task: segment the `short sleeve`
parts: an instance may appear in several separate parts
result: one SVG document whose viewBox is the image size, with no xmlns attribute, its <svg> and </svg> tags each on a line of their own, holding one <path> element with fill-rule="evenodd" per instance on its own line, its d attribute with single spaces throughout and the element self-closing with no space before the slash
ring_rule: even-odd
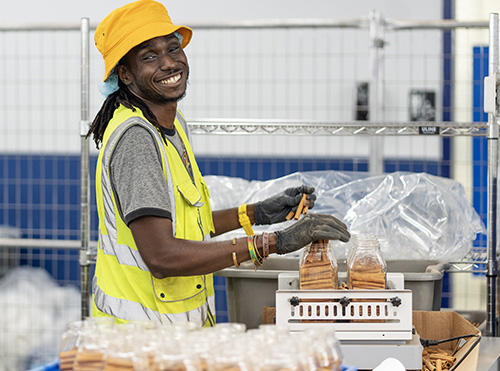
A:
<svg viewBox="0 0 500 371">
<path fill-rule="evenodd" d="M 127 225 L 132 221 L 142 216 L 155 216 L 171 218 L 171 205 L 167 183 L 164 177 L 160 157 L 155 140 L 147 129 L 135 124 L 127 129 L 121 136 L 111 156 L 110 163 L 110 177 L 112 186 L 121 216 Z"/>
</svg>

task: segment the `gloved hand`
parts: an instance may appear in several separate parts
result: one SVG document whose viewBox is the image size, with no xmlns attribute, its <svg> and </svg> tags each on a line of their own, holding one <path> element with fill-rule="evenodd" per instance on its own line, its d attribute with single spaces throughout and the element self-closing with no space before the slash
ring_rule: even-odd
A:
<svg viewBox="0 0 500 371">
<path fill-rule="evenodd" d="M 350 239 L 350 235 L 345 224 L 333 216 L 324 214 L 315 214 L 309 213 L 295 223 L 281 231 L 276 231 L 276 250 L 277 254 L 286 254 L 297 250 L 314 241 L 322 239 L 327 240 L 338 240 L 346 242 Z"/>
<path fill-rule="evenodd" d="M 272 224 L 285 221 L 290 211 L 297 210 L 297 207 L 304 193 L 307 195 L 306 198 L 309 202 L 309 210 L 313 207 L 317 196 L 313 194 L 315 187 L 303 185 L 299 187 L 289 188 L 278 194 L 265 200 L 256 203 L 255 208 L 255 225 Z"/>
</svg>

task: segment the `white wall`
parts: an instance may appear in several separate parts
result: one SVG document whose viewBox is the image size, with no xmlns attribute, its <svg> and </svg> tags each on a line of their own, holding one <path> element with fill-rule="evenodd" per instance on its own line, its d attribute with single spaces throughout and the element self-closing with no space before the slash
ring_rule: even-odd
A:
<svg viewBox="0 0 500 371">
<path fill-rule="evenodd" d="M 282 70 L 273 71 L 234 61 L 228 69 L 205 61 L 206 38 L 196 29 L 192 44 L 186 49 L 192 68 L 192 81 L 186 98 L 180 105 L 188 119 L 211 117 L 274 118 L 281 119 L 352 120 L 355 82 L 369 80 L 371 71 L 368 58 L 369 40 L 367 31 L 356 36 L 349 30 L 343 31 L 342 43 L 316 45 L 315 54 L 339 53 L 331 66 L 313 64 L 304 66 L 289 64 L 292 74 L 285 75 Z M 78 129 L 79 113 L 79 94 L 78 37 L 69 41 L 57 38 L 53 42 L 55 61 L 45 60 L 33 65 L 17 63 L 12 55 L 24 55 L 46 42 L 46 36 L 40 36 L 40 43 L 36 38 L 28 43 L 21 41 L 3 51 L 8 56 L 0 67 L 10 81 L 0 96 L 15 105 L 17 100 L 24 100 L 30 107 L 4 119 L 18 123 L 18 129 L 37 133 L 29 142 L 29 150 L 36 150 L 42 143 L 47 147 L 72 152 L 79 149 L 79 142 L 72 130 Z M 190 1 L 165 1 L 174 22 L 188 25 L 203 22 L 222 22 L 247 19 L 326 18 L 341 20 L 367 17 L 371 10 L 376 9 L 386 18 L 405 20 L 437 20 L 442 18 L 442 1 L 426 0 L 418 2 L 406 0 L 356 0 L 345 2 L 326 0 L 314 0 L 307 3 L 297 0 L 257 1 L 239 1 L 237 7 L 232 0 L 194 0 Z M 423 37 L 415 37 L 416 32 L 388 32 L 385 61 L 386 69 L 385 105 L 387 109 L 384 119 L 394 121 L 405 121 L 408 117 L 408 92 L 410 88 L 424 88 L 436 90 L 439 106 L 441 63 L 440 59 L 441 43 L 436 31 L 420 32 Z M 365 156 L 369 154 L 369 144 L 362 140 L 355 144 L 350 138 L 287 138 L 285 142 L 276 144 L 270 137 L 257 139 L 259 145 L 247 140 L 196 136 L 198 153 L 215 155 L 246 154 L 257 147 L 260 155 L 286 155 L 301 148 L 299 155 Z M 79 24 L 81 17 L 88 17 L 94 26 L 113 9 L 129 2 L 120 0 L 86 1 L 47 0 L 42 2 L 32 0 L 11 2 L 0 14 L 0 25 L 20 26 L 30 24 Z M 409 156 L 438 158 L 441 151 L 438 139 L 401 137 L 384 139 L 385 156 Z M 285 82 L 271 96 L 268 90 L 261 91 L 252 79 L 260 70 L 269 73 L 271 79 L 283 73 L 283 80 L 292 81 L 293 71 L 312 78 L 298 86 Z M 102 59 L 91 44 L 91 117 L 97 112 L 102 98 L 95 88 L 102 74 Z M 274 99 L 275 106 L 284 106 L 281 111 L 259 111 L 259 117 L 243 105 L 255 105 L 264 100 L 268 102 Z M 457 10 L 475 18 L 486 12 L 495 2 L 490 0 L 481 2 L 475 1 L 473 9 Z M 26 147 L 24 138 L 10 138 L 15 133 L 8 131 L 3 137 L 4 143 L 1 147 L 17 150 Z M 62 79 L 69 84 L 53 93 L 45 90 L 48 84 Z M 59 50 L 74 45 L 74 59 L 58 58 Z M 219 52 L 231 55 L 234 44 L 227 44 Z M 295 102 L 293 107 L 301 106 L 294 113 L 282 100 Z M 49 67 L 57 63 L 57 77 L 50 76 Z M 46 132 L 57 132 L 57 145 L 51 143 L 51 135 Z M 28 87 L 28 100 L 25 93 L 16 91 L 20 85 Z M 56 102 L 72 109 L 64 114 Z M 52 102 L 55 106 L 48 112 L 40 111 Z M 339 88 L 325 92 L 332 84 L 339 84 Z M 31 119 L 31 124 L 24 128 L 21 123 Z M 44 79 L 38 87 L 29 83 Z M 40 117 L 48 121 L 41 126 L 38 121 Z M 228 88 L 232 81 L 240 79 L 238 83 Z M 226 40 L 223 36 L 218 44 L 223 44 Z M 251 42 L 258 46 L 261 39 Z M 315 107 L 325 107 L 322 113 Z M 467 101 L 461 108 L 471 106 Z M 468 91 L 460 96 L 467 97 Z"/>
<path fill-rule="evenodd" d="M 314 0 L 307 2 L 299 0 L 281 0 L 269 1 L 265 0 L 241 1 L 236 2 L 229 0 L 195 0 L 177 1 L 163 1 L 174 21 L 187 23 L 194 22 L 215 22 L 235 20 L 284 18 L 326 18 L 343 19 L 365 15 L 372 9 L 378 9 L 385 12 L 388 17 L 404 19 L 436 19 L 436 9 L 440 9 L 440 1 L 427 1 L 425 6 L 410 0 L 352 0 L 348 2 L 327 0 Z M 97 23 L 116 7 L 129 3 L 123 0 L 93 0 L 79 1 L 57 0 L 22 0 L 8 2 L 8 6 L 4 6 L 0 15 L 0 25 L 20 25 L 36 23 L 66 23 L 79 22 L 82 17 L 88 17 L 92 22 Z"/>
<path fill-rule="evenodd" d="M 369 42 L 368 31 L 354 36 L 352 31 L 346 30 L 334 44 L 316 42 L 315 55 L 334 54 L 332 65 L 318 65 L 312 60 L 304 59 L 305 66 L 295 63 L 293 53 L 287 64 L 288 74 L 278 65 L 274 71 L 264 66 L 256 69 L 254 63 L 229 62 L 236 76 L 229 75 L 230 69 L 224 67 L 215 59 L 215 65 L 207 61 L 203 33 L 195 30 L 193 41 L 186 50 L 192 67 L 192 81 L 186 98 L 180 105 L 188 119 L 207 117 L 238 117 L 257 118 L 243 105 L 254 106 L 264 99 L 267 105 L 274 98 L 276 106 L 284 108 L 270 112 L 260 109 L 258 118 L 335 120 L 353 120 L 354 88 L 356 82 L 369 80 L 371 72 L 368 57 Z M 59 72 L 63 71 L 65 84 L 78 83 L 79 78 L 78 53 L 79 37 L 66 41 L 57 37 L 50 43 L 57 60 L 53 63 L 48 59 L 30 66 L 28 62 L 37 61 L 37 56 L 29 56 L 25 67 L 13 59 L 12 54 L 23 56 L 47 42 L 47 35 L 27 42 L 14 40 L 15 45 L 4 49 L 6 64 L 0 67 L 13 79 L 2 93 L 11 101 L 20 98 L 30 103 L 29 108 L 13 115 L 3 113 L 6 121 L 15 121 L 19 128 L 32 117 L 44 117 L 47 122 L 42 125 L 34 119 L 24 130 L 37 132 L 48 140 L 39 141 L 37 136 L 30 142 L 29 150 L 36 150 L 43 142 L 48 151 L 52 148 L 72 152 L 78 149 L 78 139 L 75 135 L 65 140 L 72 121 L 78 129 L 79 85 L 65 87 L 54 92 L 46 90 L 48 85 L 61 78 Z M 366 18 L 371 10 L 378 10 L 386 18 L 409 20 L 433 20 L 441 18 L 441 1 L 429 0 L 418 2 L 406 0 L 356 0 L 347 2 L 317 0 L 306 3 L 296 0 L 264 1 L 240 1 L 236 7 L 231 0 L 217 1 L 197 0 L 164 2 L 175 22 L 188 25 L 200 22 L 223 22 L 241 19 L 331 18 L 339 20 Z M 386 92 L 387 120 L 406 120 L 408 93 L 410 87 L 425 87 L 439 90 L 439 60 L 440 42 L 431 34 L 420 41 L 408 34 L 388 35 L 386 63 L 390 72 L 387 76 L 392 82 Z M 48 0 L 10 2 L 6 10 L 0 13 L 0 24 L 19 26 L 33 24 L 79 24 L 81 17 L 88 17 L 94 26 L 115 7 L 123 5 L 128 1 L 78 1 Z M 260 155 L 286 155 L 291 153 L 286 149 L 304 148 L 303 155 L 366 156 L 369 152 L 367 143 L 355 144 L 345 138 L 287 139 L 285 143 L 264 143 L 258 147 L 252 142 L 248 147 L 239 145 L 240 141 L 226 138 L 197 139 L 198 153 L 216 155 L 234 152 L 247 155 L 249 149 L 257 148 Z M 441 152 L 438 145 L 427 139 L 424 144 L 417 138 L 403 138 L 396 141 L 388 139 L 385 144 L 386 155 L 397 156 L 417 151 L 417 156 L 436 157 Z M 95 88 L 102 74 L 102 59 L 91 44 L 91 116 L 95 114 L 103 99 Z M 282 79 L 280 88 L 270 95 L 269 89 L 259 90 L 258 82 L 252 80 L 259 71 L 270 72 L 270 79 Z M 17 91 L 20 85 L 15 78 L 39 81 L 41 89 L 31 89 L 26 93 Z M 16 150 L 23 146 L 23 139 L 11 138 L 12 131 L 3 136 L 4 147 Z M 217 58 L 231 54 L 235 43 L 222 46 Z M 57 58 L 64 48 L 72 45 L 73 60 L 67 57 Z M 45 63 L 47 67 L 58 64 L 57 76 L 53 77 L 40 63 Z M 420 50 L 423 43 L 426 51 L 416 59 L 408 54 L 412 49 Z M 32 107 L 43 109 L 51 102 L 56 105 L 49 113 L 38 111 Z M 57 145 L 51 144 L 47 131 L 57 133 Z M 72 109 L 63 116 L 57 102 Z M 294 84 L 295 74 L 302 75 L 303 82 Z M 262 45 L 260 38 L 246 45 Z M 411 82 L 399 82 L 414 73 Z M 313 45 L 311 39 L 305 38 L 306 47 Z M 260 138 L 258 143 L 270 141 L 270 138 Z M 220 45 L 227 39 L 220 34 Z M 64 125 L 62 130 L 56 125 Z M 286 38 L 287 34 L 278 37 Z"/>
</svg>

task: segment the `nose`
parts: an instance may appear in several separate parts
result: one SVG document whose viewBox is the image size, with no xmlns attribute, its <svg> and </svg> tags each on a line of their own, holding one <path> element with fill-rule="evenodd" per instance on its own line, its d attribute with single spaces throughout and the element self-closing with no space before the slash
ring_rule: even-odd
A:
<svg viewBox="0 0 500 371">
<path fill-rule="evenodd" d="M 169 53 L 166 53 L 162 55 L 160 59 L 160 69 L 165 71 L 166 70 L 173 69 L 175 66 L 175 61 L 167 54 Z"/>
</svg>

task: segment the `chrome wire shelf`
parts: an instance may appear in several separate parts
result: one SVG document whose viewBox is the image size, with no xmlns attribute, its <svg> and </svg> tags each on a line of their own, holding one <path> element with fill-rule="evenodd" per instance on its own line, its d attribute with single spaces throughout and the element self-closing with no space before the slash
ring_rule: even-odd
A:
<svg viewBox="0 0 500 371">
<path fill-rule="evenodd" d="M 297 135 L 320 136 L 401 136 L 424 135 L 455 136 L 487 136 L 488 123 L 466 122 L 431 122 L 427 121 L 417 122 L 377 122 L 357 121 L 335 122 L 303 121 L 259 120 L 223 119 L 213 119 L 205 120 L 201 119 L 189 122 L 191 134 L 230 135 Z M 462 260 L 449 263 L 446 271 L 452 273 L 466 272 L 481 273 L 486 273 L 487 252 L 485 248 L 473 248 Z"/>
<path fill-rule="evenodd" d="M 188 122 L 192 134 L 233 135 L 275 135 L 344 136 L 360 135 L 373 136 L 398 136 L 421 135 L 460 136 L 487 136 L 487 123 L 468 122 L 464 123 L 450 122 L 373 122 L 361 121 L 339 122 L 289 121 L 271 120 L 209 119 L 211 120 L 196 120 Z"/>
<path fill-rule="evenodd" d="M 463 273 L 461 272 L 470 273 L 486 273 L 487 269 L 486 265 L 487 263 L 487 249 L 485 248 L 476 247 L 471 250 L 462 260 L 449 263 L 446 271 L 450 273 Z M 499 258 L 499 255 L 497 255 L 497 262 Z"/>
<path fill-rule="evenodd" d="M 487 272 L 486 265 L 485 267 L 486 262 L 481 263 L 477 262 L 459 262 L 455 263 L 449 263 L 449 264 L 446 270 L 447 273 L 485 273 Z"/>
</svg>

